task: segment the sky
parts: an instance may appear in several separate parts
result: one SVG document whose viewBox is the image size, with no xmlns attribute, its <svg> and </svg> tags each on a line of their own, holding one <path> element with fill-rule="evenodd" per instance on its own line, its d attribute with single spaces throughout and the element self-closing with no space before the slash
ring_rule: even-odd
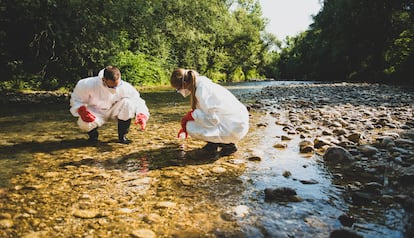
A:
<svg viewBox="0 0 414 238">
<path fill-rule="evenodd" d="M 311 15 L 316 15 L 322 7 L 318 0 L 259 0 L 262 8 L 263 16 L 270 21 L 267 26 L 266 31 L 275 34 L 279 40 L 284 40 L 288 36 L 294 36 L 301 32 L 307 30 L 309 25 L 313 22 Z"/>
</svg>

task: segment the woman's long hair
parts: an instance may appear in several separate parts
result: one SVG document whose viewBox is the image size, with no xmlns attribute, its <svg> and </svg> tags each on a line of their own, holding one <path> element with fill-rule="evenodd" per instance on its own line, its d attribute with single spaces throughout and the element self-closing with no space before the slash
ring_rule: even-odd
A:
<svg viewBox="0 0 414 238">
<path fill-rule="evenodd" d="M 172 72 L 170 80 L 171 86 L 175 88 L 181 88 L 183 87 L 183 83 L 185 82 L 190 85 L 189 89 L 191 92 L 191 107 L 193 110 L 197 108 L 196 107 L 198 102 L 195 96 L 196 88 L 196 79 L 198 74 L 196 71 L 192 70 L 186 70 L 182 68 L 177 68 Z"/>
</svg>

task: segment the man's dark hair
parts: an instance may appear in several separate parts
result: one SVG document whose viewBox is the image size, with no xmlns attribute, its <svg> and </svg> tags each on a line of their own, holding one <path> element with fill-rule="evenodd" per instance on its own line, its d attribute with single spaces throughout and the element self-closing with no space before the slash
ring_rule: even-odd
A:
<svg viewBox="0 0 414 238">
<path fill-rule="evenodd" d="M 104 71 L 103 77 L 108 80 L 114 81 L 114 82 L 118 80 L 120 77 L 121 76 L 120 71 L 117 67 L 113 66 L 107 66 Z"/>
</svg>

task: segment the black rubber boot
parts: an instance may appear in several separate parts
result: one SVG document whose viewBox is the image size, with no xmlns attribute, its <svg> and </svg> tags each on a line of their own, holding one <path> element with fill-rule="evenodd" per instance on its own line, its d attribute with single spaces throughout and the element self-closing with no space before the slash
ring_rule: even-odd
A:
<svg viewBox="0 0 414 238">
<path fill-rule="evenodd" d="M 219 145 L 219 143 L 206 142 L 208 143 L 203 147 L 201 149 L 206 152 L 216 153 Z"/>
<path fill-rule="evenodd" d="M 99 133 L 97 129 L 98 129 L 97 127 L 88 132 L 88 137 L 89 135 L 88 141 L 91 142 L 98 142 L 98 139 Z"/>
<path fill-rule="evenodd" d="M 129 131 L 129 130 L 131 123 L 131 119 L 125 121 L 123 120 L 119 120 L 118 118 L 118 134 L 119 142 L 123 144 L 130 144 L 132 141 L 127 138 L 126 136 Z"/>
<path fill-rule="evenodd" d="M 227 156 L 232 154 L 236 152 L 237 150 L 237 148 L 234 143 L 231 143 L 227 144 L 220 144 L 221 149 L 222 148 L 220 152 L 220 156 Z"/>
</svg>

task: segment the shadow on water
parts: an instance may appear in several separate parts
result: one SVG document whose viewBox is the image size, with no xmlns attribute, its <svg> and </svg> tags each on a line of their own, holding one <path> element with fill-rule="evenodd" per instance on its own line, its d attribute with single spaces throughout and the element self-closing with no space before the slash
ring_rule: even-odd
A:
<svg viewBox="0 0 414 238">
<path fill-rule="evenodd" d="M 160 148 L 133 153 L 103 160 L 96 158 L 88 158 L 77 161 L 65 162 L 60 164 L 59 167 L 72 166 L 76 166 L 78 167 L 84 165 L 113 170 L 124 170 L 130 172 L 147 172 L 150 170 L 156 170 L 168 167 L 181 166 L 196 165 L 209 164 L 219 159 L 218 155 L 207 154 L 200 149 L 195 149 L 183 152 L 185 151 L 178 148 L 176 144 L 171 143 L 171 144 Z"/>
<path fill-rule="evenodd" d="M 54 151 L 65 150 L 76 148 L 89 147 L 94 145 L 90 143 L 83 139 L 74 139 L 72 140 L 46 141 L 47 142 L 25 142 L 8 146 L 0 146 L 0 153 L 3 154 L 21 152 L 23 151 L 29 153 L 43 152 L 44 153 L 53 153 Z M 112 150 L 113 146 L 108 143 L 102 143 L 102 145 L 98 151 L 105 151 Z M 0 157 L 0 160 L 5 158 Z"/>
</svg>

